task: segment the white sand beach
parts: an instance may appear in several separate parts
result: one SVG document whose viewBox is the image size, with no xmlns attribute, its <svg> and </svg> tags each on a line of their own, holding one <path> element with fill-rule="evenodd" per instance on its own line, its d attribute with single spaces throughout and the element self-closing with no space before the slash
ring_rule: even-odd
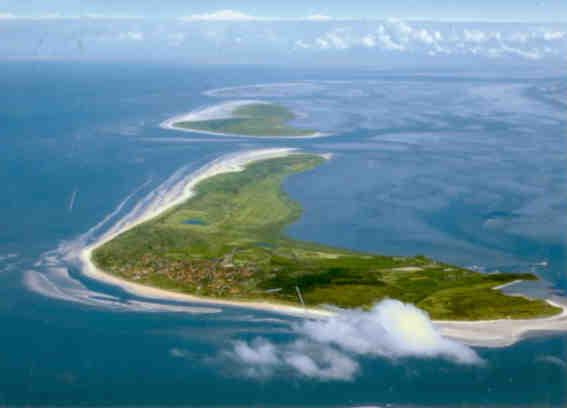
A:
<svg viewBox="0 0 567 408">
<path fill-rule="evenodd" d="M 296 149 L 274 148 L 242 152 L 222 157 L 194 173 L 179 192 L 163 202 L 156 208 L 152 208 L 104 235 L 94 243 L 82 249 L 79 256 L 82 264 L 82 271 L 88 276 L 99 281 L 118 286 L 132 294 L 147 298 L 222 306 L 242 307 L 299 317 L 314 318 L 325 318 L 336 313 L 331 309 L 319 309 L 257 301 L 234 301 L 202 297 L 156 288 L 125 280 L 105 272 L 95 266 L 91 259 L 92 252 L 98 247 L 111 240 L 120 234 L 152 218 L 185 201 L 194 195 L 194 187 L 203 180 L 224 173 L 242 171 L 246 165 L 256 161 L 279 157 L 283 157 L 295 153 Z M 472 346 L 501 347 L 511 345 L 530 334 L 567 331 L 567 301 L 556 299 L 547 302 L 563 309 L 562 313 L 551 317 L 521 320 L 455 321 L 432 321 L 443 335 Z M 322 155 L 329 160 L 330 156 Z M 507 285 L 493 288 L 499 289 Z"/>
<path fill-rule="evenodd" d="M 549 333 L 554 333 L 567 331 L 567 301 L 564 299 L 548 299 L 547 302 L 554 306 L 562 308 L 563 311 L 557 315 L 545 318 L 527 319 L 507 319 L 464 322 L 466 321 L 436 321 L 434 322 L 443 335 L 473 346 L 494 347 L 503 347 L 511 345 L 524 338 L 530 335 Z"/>
<path fill-rule="evenodd" d="M 174 123 L 179 122 L 192 122 L 213 120 L 237 118 L 238 116 L 234 115 L 234 110 L 240 107 L 252 104 L 268 104 L 268 102 L 257 100 L 240 100 L 236 101 L 225 102 L 179 115 L 172 117 L 161 123 L 161 127 L 169 129 L 182 129 L 173 126 Z"/>
<path fill-rule="evenodd" d="M 215 305 L 238 306 L 286 314 L 287 315 L 316 317 L 332 314 L 326 310 L 308 309 L 298 306 L 289 306 L 257 301 L 243 302 L 201 297 L 165 290 L 121 279 L 105 272 L 95 266 L 91 259 L 92 252 L 98 247 L 111 240 L 120 234 L 146 221 L 159 215 L 193 196 L 195 186 L 203 180 L 219 174 L 241 171 L 250 163 L 257 161 L 286 156 L 295 153 L 296 149 L 282 148 L 268 149 L 249 151 L 228 155 L 217 160 L 195 172 L 181 191 L 169 200 L 162 203 L 159 207 L 151 209 L 141 214 L 136 218 L 107 233 L 94 243 L 82 249 L 79 254 L 83 273 L 91 278 L 120 287 L 130 293 L 147 298 L 208 304 Z M 329 155 L 322 155 L 329 160 Z"/>
<path fill-rule="evenodd" d="M 162 122 L 159 126 L 164 129 L 218 136 L 248 138 L 275 139 L 309 139 L 325 137 L 331 135 L 330 133 L 316 132 L 308 135 L 296 136 L 257 136 L 219 132 L 209 131 L 195 128 L 175 126 L 176 123 L 183 122 L 196 122 L 212 120 L 239 118 L 233 112 L 240 107 L 253 104 L 270 104 L 270 102 L 259 100 L 239 100 L 237 101 L 224 102 L 219 104 L 196 110 L 169 118 Z"/>
</svg>

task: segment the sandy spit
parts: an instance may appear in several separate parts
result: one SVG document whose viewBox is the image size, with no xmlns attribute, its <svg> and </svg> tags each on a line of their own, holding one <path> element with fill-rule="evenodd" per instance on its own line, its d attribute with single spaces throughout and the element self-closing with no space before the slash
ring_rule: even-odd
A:
<svg viewBox="0 0 567 408">
<path fill-rule="evenodd" d="M 143 214 L 135 220 L 110 234 L 105 235 L 95 243 L 82 249 L 80 256 L 83 272 L 91 278 L 120 287 L 132 294 L 148 298 L 222 306 L 240 307 L 266 311 L 298 317 L 317 318 L 325 318 L 335 314 L 332 310 L 308 308 L 257 301 L 234 301 L 202 297 L 160 289 L 121 279 L 96 267 L 90 258 L 94 250 L 124 232 L 152 218 L 185 201 L 194 195 L 194 188 L 201 181 L 219 174 L 241 171 L 249 164 L 256 161 L 286 156 L 294 153 L 296 149 L 276 148 L 250 151 L 229 155 L 196 172 L 179 195 L 158 208 Z M 506 319 L 478 321 L 437 321 L 433 322 L 443 335 L 472 346 L 489 347 L 503 347 L 511 345 L 531 334 L 567 331 L 567 299 L 547 299 L 551 305 L 562 308 L 562 313 L 551 317 L 519 320 Z"/>
<path fill-rule="evenodd" d="M 104 235 L 96 242 L 82 249 L 79 255 L 83 273 L 91 278 L 120 287 L 130 293 L 141 297 L 165 300 L 243 307 L 295 316 L 315 317 L 328 316 L 332 313 L 322 309 L 309 309 L 298 306 L 290 306 L 258 301 L 234 301 L 201 297 L 161 289 L 125 280 L 107 273 L 94 265 L 91 258 L 94 250 L 119 235 L 185 201 L 193 196 L 195 186 L 203 180 L 219 174 L 241 171 L 250 163 L 257 161 L 280 157 L 284 157 L 295 153 L 296 149 L 280 148 L 275 148 L 243 152 L 227 156 L 223 159 L 215 161 L 213 165 L 206 166 L 196 173 L 187 183 L 183 191 L 176 197 L 158 208 L 143 214 L 135 220 L 110 234 Z"/>
<path fill-rule="evenodd" d="M 261 139 L 311 139 L 331 136 L 331 133 L 316 132 L 312 134 L 301 136 L 257 136 L 208 131 L 200 129 L 195 129 L 184 127 L 175 126 L 175 123 L 182 122 L 190 122 L 234 118 L 233 111 L 239 107 L 251 104 L 269 104 L 269 102 L 258 100 L 242 100 L 236 101 L 226 102 L 203 109 L 189 112 L 169 118 L 162 122 L 159 126 L 164 129 L 218 136 Z"/>
</svg>

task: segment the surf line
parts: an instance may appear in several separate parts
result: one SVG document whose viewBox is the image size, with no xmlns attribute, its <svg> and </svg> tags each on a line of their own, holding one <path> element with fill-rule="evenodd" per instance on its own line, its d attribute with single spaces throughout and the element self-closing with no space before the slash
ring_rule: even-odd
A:
<svg viewBox="0 0 567 408">
<path fill-rule="evenodd" d="M 75 204 L 77 193 L 78 195 L 78 191 L 76 188 L 72 193 L 68 206 L 68 211 L 71 212 L 72 212 Z"/>
</svg>

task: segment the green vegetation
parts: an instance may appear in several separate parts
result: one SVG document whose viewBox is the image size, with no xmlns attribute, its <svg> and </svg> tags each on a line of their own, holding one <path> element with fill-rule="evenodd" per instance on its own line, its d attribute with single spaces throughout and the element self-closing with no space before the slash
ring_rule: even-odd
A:
<svg viewBox="0 0 567 408">
<path fill-rule="evenodd" d="M 240 300 L 262 299 L 283 303 L 298 303 L 296 287 L 301 289 L 306 305 L 334 304 L 343 307 L 366 307 L 383 298 L 394 298 L 413 303 L 427 311 L 436 319 L 462 319 L 523 318 L 556 314 L 559 310 L 542 301 L 504 295 L 493 287 L 518 279 L 537 279 L 532 274 L 483 274 L 431 260 L 425 257 L 393 257 L 357 252 L 291 239 L 283 233 L 284 227 L 300 217 L 301 207 L 282 191 L 282 183 L 288 176 L 314 168 L 324 160 L 318 156 L 303 154 L 252 163 L 242 172 L 219 175 L 203 181 L 197 186 L 197 193 L 193 198 L 163 214 L 124 233 L 97 249 L 93 257 L 95 263 L 106 271 L 132 281 L 197 295 Z"/>
<path fill-rule="evenodd" d="M 296 117 L 294 114 L 286 108 L 280 105 L 261 103 L 254 103 L 238 107 L 233 112 L 234 117 L 227 119 L 219 119 L 200 121 L 187 121 L 174 123 L 175 127 L 220 133 L 253 136 L 306 136 L 314 134 L 315 130 L 297 128 L 287 124 Z"/>
</svg>

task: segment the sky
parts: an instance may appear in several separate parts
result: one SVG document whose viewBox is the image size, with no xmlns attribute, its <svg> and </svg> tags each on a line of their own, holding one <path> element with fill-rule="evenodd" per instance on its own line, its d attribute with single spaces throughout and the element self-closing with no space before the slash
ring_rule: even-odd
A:
<svg viewBox="0 0 567 408">
<path fill-rule="evenodd" d="M 487 62 L 531 63 L 558 68 L 564 67 L 567 60 L 567 0 L 490 0 L 465 1 L 461 0 L 323 1 L 287 0 L 283 2 L 252 0 L 231 1 L 143 0 L 25 0 L 0 0 L 0 59 L 31 58 L 63 59 L 67 58 L 172 60 L 208 64 L 260 64 L 265 63 L 293 65 L 362 65 L 382 68 L 386 65 L 445 64 L 483 64 Z"/>
<path fill-rule="evenodd" d="M 1 0 L 0 5 L 0 13 L 28 16 L 39 16 L 49 14 L 73 15 L 100 14 L 118 16 L 135 16 L 147 18 L 165 18 L 186 15 L 211 13 L 211 11 L 224 9 L 237 10 L 245 14 L 271 19 L 296 18 L 312 15 L 322 15 L 334 18 L 375 19 L 396 18 L 410 20 L 495 21 L 540 22 L 567 22 L 567 1 L 563 0 L 398 0 L 363 0 L 355 1 L 333 0 L 296 0 L 276 1 L 254 0 L 212 0 L 208 1 L 186 0 L 46 0 Z"/>
</svg>

